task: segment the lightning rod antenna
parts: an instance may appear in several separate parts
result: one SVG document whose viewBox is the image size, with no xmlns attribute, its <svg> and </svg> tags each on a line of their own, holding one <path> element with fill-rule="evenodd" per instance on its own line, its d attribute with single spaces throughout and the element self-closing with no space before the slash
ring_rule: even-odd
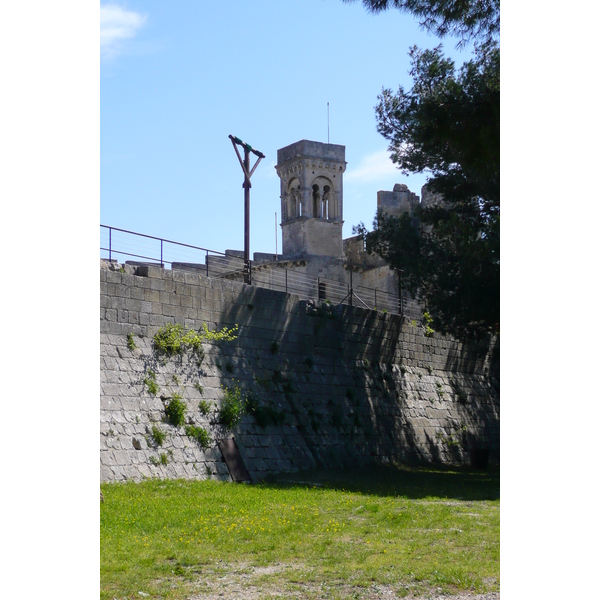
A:
<svg viewBox="0 0 600 600">
<path fill-rule="evenodd" d="M 328 141 L 328 145 L 329 143 L 329 102 L 327 102 L 327 123 Z"/>
</svg>

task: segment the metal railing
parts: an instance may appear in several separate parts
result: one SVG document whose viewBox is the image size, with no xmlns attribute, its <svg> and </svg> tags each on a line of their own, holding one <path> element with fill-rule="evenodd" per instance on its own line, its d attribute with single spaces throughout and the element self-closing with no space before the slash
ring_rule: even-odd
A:
<svg viewBox="0 0 600 600">
<path fill-rule="evenodd" d="M 200 247 L 109 226 L 101 225 L 101 258 L 106 260 L 134 264 L 149 264 L 197 272 L 210 277 L 218 277 L 244 282 L 245 267 L 243 255 L 219 252 Z M 349 271 L 350 282 L 345 283 L 284 268 L 280 263 L 267 263 L 251 264 L 250 283 L 256 286 L 291 293 L 308 300 L 326 300 L 334 304 L 346 304 L 386 312 L 416 317 L 420 316 L 418 308 L 413 307 L 414 302 L 403 293 L 397 294 L 378 289 L 352 284 L 352 272 Z"/>
<path fill-rule="evenodd" d="M 137 264 L 153 264 L 163 267 L 179 263 L 184 265 L 189 263 L 191 267 L 198 267 L 202 266 L 207 275 L 214 275 L 214 273 L 223 273 L 229 268 L 232 257 L 223 253 L 188 244 L 108 226 L 100 225 L 101 231 L 101 257 L 110 261 L 125 262 Z M 243 259 L 238 262 L 243 266 Z"/>
</svg>

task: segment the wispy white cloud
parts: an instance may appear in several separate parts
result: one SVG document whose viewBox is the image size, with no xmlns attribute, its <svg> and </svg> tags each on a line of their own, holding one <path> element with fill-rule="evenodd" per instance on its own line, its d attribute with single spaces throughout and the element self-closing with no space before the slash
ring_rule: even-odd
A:
<svg viewBox="0 0 600 600">
<path fill-rule="evenodd" d="M 124 42 L 134 37 L 145 23 L 147 19 L 147 17 L 138 13 L 124 9 L 116 4 L 105 4 L 100 6 L 100 40 L 101 58 L 106 59 L 113 58 L 122 52 Z"/>
<path fill-rule="evenodd" d="M 383 150 L 363 157 L 357 167 L 348 169 L 344 175 L 345 181 L 360 182 L 368 182 L 380 180 L 395 175 L 400 177 L 400 172 L 391 160 L 388 150 Z"/>
</svg>

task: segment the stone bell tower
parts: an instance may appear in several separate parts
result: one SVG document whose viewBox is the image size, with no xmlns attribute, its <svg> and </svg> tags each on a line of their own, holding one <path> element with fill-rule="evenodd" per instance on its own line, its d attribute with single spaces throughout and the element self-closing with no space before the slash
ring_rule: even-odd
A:
<svg viewBox="0 0 600 600">
<path fill-rule="evenodd" d="M 312 256 L 324 256 L 341 258 L 343 253 L 342 231 L 343 217 L 343 174 L 346 168 L 345 155 L 345 146 L 302 140 L 278 150 L 276 170 L 280 178 L 281 192 L 281 202 L 282 252 L 283 258 L 296 258 Z"/>
</svg>

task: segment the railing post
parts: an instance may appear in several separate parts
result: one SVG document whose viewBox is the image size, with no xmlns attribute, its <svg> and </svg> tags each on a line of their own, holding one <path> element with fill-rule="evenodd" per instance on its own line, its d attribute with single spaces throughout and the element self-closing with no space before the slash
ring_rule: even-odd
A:
<svg viewBox="0 0 600 600">
<path fill-rule="evenodd" d="M 399 304 L 400 314 L 403 318 L 404 314 L 403 309 L 404 308 L 403 303 L 403 290 L 402 285 L 403 279 L 402 274 L 403 272 L 401 270 L 399 277 Z"/>
<path fill-rule="evenodd" d="M 164 267 L 163 260 L 163 239 L 160 240 L 161 255 L 160 259 L 161 267 Z"/>
<path fill-rule="evenodd" d="M 209 260 L 208 249 L 206 252 L 205 262 L 206 266 L 206 275 L 208 278 L 209 274 Z"/>
<path fill-rule="evenodd" d="M 353 306 L 353 297 L 354 293 L 353 288 L 353 272 L 354 271 L 350 270 L 350 281 L 349 300 L 349 306 Z"/>
<path fill-rule="evenodd" d="M 113 261 L 112 260 L 112 229 L 113 228 L 109 227 L 109 262 Z"/>
</svg>

